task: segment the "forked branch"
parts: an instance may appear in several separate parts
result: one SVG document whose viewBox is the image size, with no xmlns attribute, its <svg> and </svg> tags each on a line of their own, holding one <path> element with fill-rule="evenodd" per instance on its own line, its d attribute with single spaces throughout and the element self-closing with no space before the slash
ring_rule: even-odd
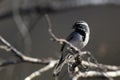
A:
<svg viewBox="0 0 120 80">
<path fill-rule="evenodd" d="M 79 64 L 86 66 L 90 68 L 92 68 L 92 71 L 91 69 L 84 71 L 86 72 L 81 72 L 81 71 L 78 66 L 74 67 L 75 69 L 74 73 L 72 75 L 72 80 L 78 80 L 78 78 L 84 77 L 82 78 L 91 77 L 106 77 L 110 79 L 116 77 L 120 77 L 120 68 L 119 66 L 115 66 L 100 64 L 99 63 L 97 64 L 93 62 L 86 60 L 84 60 L 81 56 L 83 56 L 89 53 L 86 51 L 81 51 L 76 47 L 64 39 L 59 38 L 55 36 L 55 35 L 52 31 L 52 27 L 50 19 L 48 15 L 45 15 L 46 18 L 48 23 L 48 30 L 50 35 L 53 40 L 54 41 L 58 42 L 61 46 L 62 43 L 66 43 L 67 44 L 75 50 L 81 53 L 79 56 L 81 57 L 80 58 L 82 59 L 77 58 L 82 62 Z M 4 44 L 0 45 L 0 49 L 3 49 L 9 52 L 9 51 L 13 51 L 12 52 L 15 56 L 15 57 L 19 58 L 15 61 L 5 61 L 0 63 L 0 67 L 2 67 L 10 65 L 14 65 L 20 63 L 26 63 L 24 62 L 29 63 L 36 64 L 45 65 L 45 66 L 37 71 L 34 72 L 30 75 L 25 78 L 25 80 L 31 80 L 36 77 L 41 75 L 43 72 L 47 71 L 52 68 L 57 64 L 58 60 L 52 59 L 41 59 L 30 57 L 25 55 L 19 51 L 14 47 L 7 41 L 1 36 L 0 37 L 0 41 Z M 72 56 L 72 57 L 68 58 L 67 63 L 67 64 L 76 63 L 75 61 L 74 61 L 76 57 L 74 57 L 75 55 Z M 105 71 L 101 69 L 106 69 L 106 71 Z M 101 70 L 103 71 L 98 71 Z M 89 55 L 91 55 L 90 53 Z M 100 70 L 97 70 L 98 69 Z"/>
</svg>

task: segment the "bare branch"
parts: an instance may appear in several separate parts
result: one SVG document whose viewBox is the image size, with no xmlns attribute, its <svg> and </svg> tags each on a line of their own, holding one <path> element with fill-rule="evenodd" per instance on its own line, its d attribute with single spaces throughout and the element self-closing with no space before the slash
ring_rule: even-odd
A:
<svg viewBox="0 0 120 80">
<path fill-rule="evenodd" d="M 79 71 L 77 75 L 72 78 L 72 80 L 78 80 L 78 78 L 82 78 L 95 77 L 100 77 L 98 78 L 103 77 L 105 77 L 105 75 L 108 77 L 112 78 L 116 77 L 120 77 L 120 70 L 116 70 L 118 71 L 108 71 L 104 73 L 97 71 L 93 71 L 81 72 Z"/>
<path fill-rule="evenodd" d="M 9 49 L 11 52 L 12 50 L 15 55 L 16 56 L 20 58 L 20 60 L 14 61 L 6 61 L 1 63 L 0 66 L 3 67 L 1 66 L 6 66 L 8 65 L 21 63 L 26 62 L 32 63 L 45 64 L 46 66 L 39 70 L 33 73 L 24 80 L 29 80 L 33 79 L 33 78 L 38 76 L 42 74 L 41 73 L 46 71 L 49 70 L 49 69 L 54 67 L 58 60 L 50 60 L 52 59 L 47 60 L 43 60 L 35 58 L 29 57 L 24 55 L 13 47 L 14 46 L 10 46 L 12 45 L 8 43 L 4 38 L 0 37 L 0 41 L 5 45 L 7 45 L 0 48 L 5 50 Z M 116 77 L 120 76 L 120 67 L 116 66 L 105 65 L 101 64 L 101 66 L 103 66 L 108 69 L 110 70 L 114 70 L 113 71 L 109 71 L 103 74 L 102 72 L 94 71 L 89 71 L 84 73 L 79 71 L 79 75 L 78 73 L 77 75 L 73 77 L 73 80 L 76 80 L 80 77 L 98 77 L 102 76 L 102 77 L 107 74 L 108 77 Z M 99 68 L 97 64 L 89 62 L 82 60 L 82 63 L 80 63 L 90 67 L 95 68 Z M 85 52 L 82 53 L 85 54 Z"/>
<path fill-rule="evenodd" d="M 116 77 L 120 77 L 120 67 L 118 66 L 105 65 L 103 64 L 95 63 L 87 61 L 86 61 L 81 57 L 87 54 L 86 53 L 85 51 L 80 51 L 80 49 L 79 49 L 64 39 L 58 38 L 56 37 L 52 31 L 52 25 L 48 15 L 46 14 L 45 16 L 47 20 L 48 24 L 48 31 L 52 39 L 60 44 L 66 43 L 67 44 L 80 54 L 77 55 L 76 57 L 74 54 L 71 55 L 73 55 L 72 58 L 66 58 L 69 60 L 66 60 L 68 64 L 73 65 L 70 63 L 74 63 L 77 64 L 75 67 L 72 68 L 76 68 L 74 69 L 78 68 L 79 65 L 84 65 L 88 67 L 96 69 L 96 68 L 98 69 L 102 69 L 104 68 L 108 71 L 102 70 L 103 71 L 90 70 L 83 72 L 82 73 L 80 69 L 78 69 L 75 71 L 77 72 L 75 75 L 74 74 L 72 79 L 74 80 L 78 80 L 78 78 L 83 77 L 83 78 L 90 77 L 106 77 L 106 78 L 110 77 L 110 79 Z M 58 60 L 50 59 L 42 59 L 44 60 L 40 59 L 31 57 L 25 55 L 19 51 L 8 42 L 2 37 L 0 35 L 0 41 L 5 45 L 2 45 L 1 44 L 0 49 L 3 49 L 7 51 L 12 51 L 14 55 L 19 59 L 15 61 L 5 61 L 0 63 L 0 67 L 9 66 L 7 65 L 22 63 L 26 62 L 29 63 L 34 63 L 46 65 L 46 66 L 37 71 L 33 72 L 32 74 L 25 78 L 25 80 L 30 80 L 36 77 L 42 75 L 40 74 L 54 67 L 55 65 L 56 63 L 57 65 Z M 76 62 L 75 59 L 77 57 L 80 56 L 77 60 L 80 62 L 82 62 L 78 64 Z M 55 7 L 54 10 L 56 9 L 59 10 L 58 8 L 60 7 Z M 49 6 L 51 6 L 50 4 Z M 89 55 L 91 55 L 90 53 Z M 53 6 L 52 7 L 53 9 Z"/>
<path fill-rule="evenodd" d="M 3 67 L 14 64 L 25 63 L 23 62 L 32 63 L 39 64 L 46 65 L 46 66 L 37 71 L 36 71 L 29 76 L 25 78 L 25 80 L 29 80 L 33 79 L 33 78 L 38 76 L 42 74 L 41 73 L 46 71 L 54 67 L 55 65 L 58 61 L 59 60 L 47 59 L 42 59 L 44 60 L 40 59 L 34 58 L 26 56 L 20 52 L 9 43 L 2 37 L 0 35 L 0 41 L 5 45 L 1 45 L 0 48 L 1 49 L 8 51 L 12 51 L 16 57 L 20 58 L 19 59 L 15 61 L 10 61 L 8 60 L 0 63 L 0 67 Z"/>
<path fill-rule="evenodd" d="M 19 13 L 19 0 L 12 0 L 14 1 L 13 4 L 13 18 L 17 26 L 16 26 L 20 32 L 24 41 L 24 45 L 25 45 L 24 49 L 26 49 L 24 51 L 25 53 L 30 55 L 32 42 L 31 39 L 31 37 L 29 31 L 22 18 Z M 15 5 L 14 3 L 15 1 Z"/>
<path fill-rule="evenodd" d="M 15 48 L 2 37 L 0 35 L 0 40 L 6 47 L 3 48 L 2 46 L 1 49 L 8 50 L 8 49 L 13 52 L 16 57 L 18 57 L 20 62 L 18 63 L 22 62 L 22 63 L 25 62 L 31 63 L 44 64 L 46 65 L 49 64 L 50 60 L 48 58 L 47 60 L 45 59 L 42 60 L 42 59 L 35 58 L 31 57 L 29 57 L 23 54 Z M 17 62 L 18 61 L 14 62 L 15 61 L 11 62 L 9 62 L 10 61 L 1 63 L 0 67 L 1 66 L 4 66 L 5 63 L 7 65 L 7 62 L 8 64 L 9 65 L 12 64 L 16 64 Z"/>
<path fill-rule="evenodd" d="M 84 61 L 82 58 L 81 63 L 81 64 L 90 67 L 88 68 L 92 68 L 95 69 L 93 68 L 97 69 L 96 68 L 101 70 L 103 71 L 95 71 L 97 70 L 90 72 L 92 71 L 86 71 L 85 73 L 81 72 L 78 68 L 78 74 L 73 76 L 73 80 L 78 80 L 79 77 L 91 77 L 95 76 L 99 77 L 100 76 L 108 78 L 109 80 L 113 80 L 113 77 L 118 77 L 120 76 L 120 67 L 116 66 L 114 66 L 99 64 L 98 62 L 92 63 L 93 62 Z M 52 31 L 52 27 L 51 22 L 48 15 L 46 14 L 45 16 L 47 20 L 48 24 L 49 29 L 48 27 L 48 29 L 49 33 L 53 40 L 61 44 L 64 43 L 65 43 L 74 49 L 74 50 L 79 52 L 80 56 L 80 57 L 86 55 L 86 54 L 91 55 L 91 56 L 93 59 L 92 54 L 89 53 L 85 51 L 81 51 L 76 47 L 64 39 L 60 39 L 56 37 Z M 72 56 L 74 58 L 72 58 L 65 61 L 69 61 L 65 63 L 69 63 L 74 60 L 75 60 L 75 57 L 73 56 L 77 55 L 76 54 Z M 71 68 L 75 68 L 77 67 L 73 67 Z M 71 62 L 74 63 L 76 62 Z M 71 65 L 73 65 L 72 63 Z M 114 76 L 113 75 L 114 73 Z"/>
<path fill-rule="evenodd" d="M 32 74 L 25 78 L 25 80 L 31 80 L 36 77 L 41 75 L 41 73 L 42 73 L 49 70 L 50 69 L 54 67 L 57 62 L 57 60 L 50 60 L 50 63 L 44 67 L 39 70 L 32 73 Z"/>
<path fill-rule="evenodd" d="M 7 50 L 5 51 L 10 51 L 11 49 L 4 45 L 0 45 L 0 49 Z"/>
<path fill-rule="evenodd" d="M 46 13 L 45 15 L 46 19 L 48 23 L 48 31 L 52 39 L 53 40 L 61 44 L 66 43 L 67 44 L 76 51 L 79 52 L 80 52 L 80 49 L 79 49 L 67 41 L 68 40 L 57 38 L 52 31 L 52 26 L 51 21 L 48 15 Z"/>
<path fill-rule="evenodd" d="M 105 66 L 103 67 L 109 70 L 114 70 L 112 71 L 116 70 L 115 71 L 120 69 L 120 67 L 119 66 L 115 66 L 109 65 L 100 64 L 101 66 Z M 90 62 L 89 62 L 82 60 L 82 63 L 81 64 L 94 68 L 99 68 L 97 64 Z"/>
</svg>

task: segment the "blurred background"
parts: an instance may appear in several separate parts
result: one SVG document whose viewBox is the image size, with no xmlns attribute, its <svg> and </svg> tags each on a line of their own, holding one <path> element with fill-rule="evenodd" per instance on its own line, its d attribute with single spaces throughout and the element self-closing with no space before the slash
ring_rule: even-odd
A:
<svg viewBox="0 0 120 80">
<path fill-rule="evenodd" d="M 60 38 L 66 38 L 68 35 L 72 30 L 72 25 L 73 25 L 75 21 L 82 20 L 86 21 L 89 24 L 90 28 L 90 40 L 88 44 L 83 50 L 90 51 L 100 63 L 112 65 L 120 65 L 120 44 L 119 46 L 120 40 L 120 35 L 119 37 L 120 31 L 120 8 L 119 3 L 120 5 L 120 0 L 69 0 L 38 0 L 20 0 L 22 1 L 16 0 L 0 0 L 0 15 L 4 13 L 2 12 L 13 10 L 14 13 L 14 8 L 20 7 L 22 6 L 29 7 L 29 6 L 38 4 L 38 3 L 44 7 L 46 3 L 51 3 L 53 2 L 56 6 L 57 7 L 52 7 L 55 11 L 48 12 L 52 22 L 53 27 L 53 32 Z M 17 23 L 15 16 L 10 16 L 3 18 L 0 17 L 0 35 L 2 36 L 15 47 L 20 51 L 29 56 L 35 57 L 38 58 L 46 58 L 51 57 L 57 59 L 59 58 L 60 54 L 59 52 L 61 45 L 50 40 L 50 36 L 47 29 L 48 29 L 48 25 L 46 20 L 43 14 L 33 13 L 31 13 L 27 15 L 22 15 L 20 16 L 21 22 L 25 23 L 27 25 L 25 26 L 17 25 L 21 23 Z M 23 63 L 23 64 L 12 65 L 0 68 L 0 80 L 22 80 L 33 72 L 43 67 L 42 65 L 34 64 Z M 13 54 L 10 53 L 12 52 L 7 52 L 3 50 L 0 50 L 0 59 L 1 61 L 8 60 L 14 60 L 16 59 Z M 39 77 L 38 77 L 33 80 L 49 80 L 53 80 L 52 74 L 52 70 L 49 71 L 44 73 Z M 68 78 L 64 76 L 62 80 L 68 80 Z M 115 80 L 119 80 L 120 78 L 115 78 Z M 89 79 L 81 79 L 84 80 L 91 80 Z M 59 5 L 61 4 L 65 5 L 63 6 Z M 99 80 L 101 79 L 96 79 Z"/>
</svg>

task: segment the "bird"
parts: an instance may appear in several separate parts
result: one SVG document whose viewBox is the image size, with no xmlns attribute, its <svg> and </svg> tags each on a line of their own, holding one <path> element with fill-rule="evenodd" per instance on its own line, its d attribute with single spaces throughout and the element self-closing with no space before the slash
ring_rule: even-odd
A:
<svg viewBox="0 0 120 80">
<path fill-rule="evenodd" d="M 67 41 L 76 47 L 81 50 L 82 49 L 86 46 L 89 40 L 90 30 L 88 25 L 87 22 L 83 21 L 76 21 L 73 25 L 72 30 L 73 28 L 73 32 L 71 33 L 70 34 L 66 39 Z M 75 49 L 70 48 L 70 46 L 68 44 L 64 43 L 63 44 L 60 51 L 61 53 L 61 57 L 59 61 L 54 70 L 54 75 L 56 75 L 60 72 L 65 60 L 67 54 L 71 51 L 72 51 L 73 55 L 75 52 L 75 54 L 77 53 L 73 50 Z"/>
</svg>

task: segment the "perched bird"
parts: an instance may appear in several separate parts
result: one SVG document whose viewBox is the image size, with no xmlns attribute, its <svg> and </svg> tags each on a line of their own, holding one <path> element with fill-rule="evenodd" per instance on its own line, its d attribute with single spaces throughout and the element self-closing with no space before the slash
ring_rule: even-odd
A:
<svg viewBox="0 0 120 80">
<path fill-rule="evenodd" d="M 66 38 L 66 40 L 76 47 L 81 50 L 83 48 L 86 46 L 89 40 L 90 30 L 88 24 L 84 21 L 78 21 L 74 23 L 73 27 L 74 31 Z M 65 60 L 65 58 L 71 48 L 72 53 L 74 53 L 72 54 L 77 53 L 73 51 L 75 50 L 72 50 L 73 49 L 68 46 L 70 45 L 67 45 L 65 42 L 62 46 L 60 52 L 61 50 L 61 57 L 59 61 L 54 70 L 54 75 L 58 74 L 61 70 L 62 67 Z"/>
</svg>

